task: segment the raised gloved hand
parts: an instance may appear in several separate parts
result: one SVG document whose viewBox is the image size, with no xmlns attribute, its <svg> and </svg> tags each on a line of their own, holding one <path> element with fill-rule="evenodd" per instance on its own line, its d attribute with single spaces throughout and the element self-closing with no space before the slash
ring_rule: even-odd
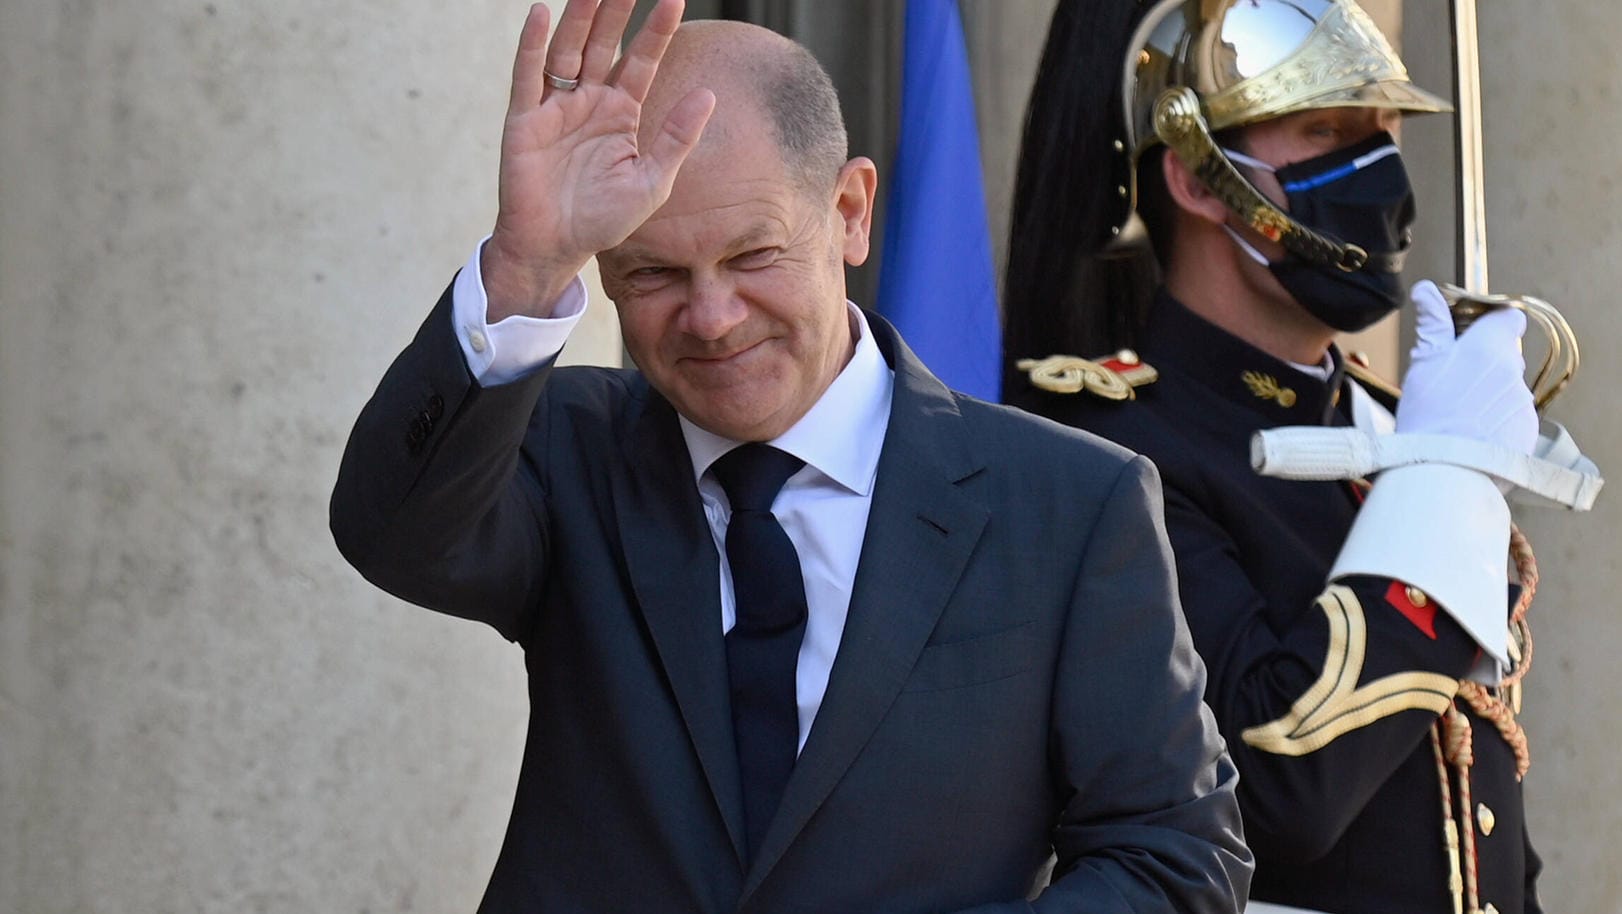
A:
<svg viewBox="0 0 1622 914">
<path fill-rule="evenodd" d="M 1396 415 L 1397 432 L 1454 435 L 1491 443 L 1522 453 L 1531 454 L 1537 445 L 1539 422 L 1531 393 L 1524 380 L 1525 364 L 1519 343 L 1526 326 L 1525 315 L 1509 307 L 1485 313 L 1457 338 L 1446 301 L 1433 283 L 1424 280 L 1413 287 L 1410 297 L 1416 308 L 1417 337 Z"/>
</svg>

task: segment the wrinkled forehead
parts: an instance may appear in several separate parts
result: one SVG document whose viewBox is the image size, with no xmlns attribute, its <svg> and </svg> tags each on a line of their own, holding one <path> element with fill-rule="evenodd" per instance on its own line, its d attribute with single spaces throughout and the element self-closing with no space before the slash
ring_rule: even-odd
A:
<svg viewBox="0 0 1622 914">
<path fill-rule="evenodd" d="M 737 158 L 729 155 L 724 147 L 691 156 L 678 175 L 669 198 L 621 244 L 602 254 L 609 263 L 631 260 L 683 264 L 708 261 L 757 247 L 783 245 L 799 235 L 815 215 L 810 203 L 783 177 L 781 165 L 767 156 Z"/>
</svg>

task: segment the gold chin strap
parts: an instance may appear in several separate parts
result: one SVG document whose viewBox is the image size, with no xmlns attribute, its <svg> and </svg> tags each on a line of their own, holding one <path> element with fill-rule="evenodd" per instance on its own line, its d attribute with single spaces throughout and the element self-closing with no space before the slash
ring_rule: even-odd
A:
<svg viewBox="0 0 1622 914">
<path fill-rule="evenodd" d="M 1456 329 L 1461 333 L 1478 318 L 1489 311 L 1507 307 L 1523 311 L 1529 321 L 1541 329 L 1548 343 L 1548 350 L 1530 386 L 1537 408 L 1541 411 L 1568 386 L 1579 366 L 1580 354 L 1574 330 L 1558 310 L 1547 301 L 1530 296 L 1510 296 L 1473 293 L 1453 284 L 1439 284 L 1438 288 L 1450 307 Z"/>
<path fill-rule="evenodd" d="M 1370 260 L 1370 254 L 1360 246 L 1337 242 L 1314 231 L 1293 219 L 1265 196 L 1239 172 L 1223 153 L 1211 133 L 1201 110 L 1198 96 L 1187 86 L 1173 86 L 1162 93 L 1155 106 L 1154 123 L 1158 137 L 1221 201 L 1261 235 L 1282 245 L 1290 252 L 1311 262 L 1349 272 L 1363 268 Z"/>
</svg>

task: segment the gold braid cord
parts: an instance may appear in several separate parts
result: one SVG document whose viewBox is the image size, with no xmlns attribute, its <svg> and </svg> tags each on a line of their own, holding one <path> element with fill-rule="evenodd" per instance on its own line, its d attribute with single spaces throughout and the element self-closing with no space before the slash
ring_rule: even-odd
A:
<svg viewBox="0 0 1622 914">
<path fill-rule="evenodd" d="M 1445 726 L 1439 719 L 1430 729 L 1430 739 L 1439 777 L 1444 850 L 1448 863 L 1448 879 L 1454 914 L 1464 914 L 1464 890 L 1461 865 L 1459 824 L 1455 817 L 1446 748 L 1444 749 L 1442 736 Z"/>
<path fill-rule="evenodd" d="M 1051 392 L 1071 394 L 1087 391 L 1105 399 L 1118 401 L 1133 399 L 1133 386 L 1113 370 L 1094 361 L 1072 356 L 1051 356 L 1043 360 L 1024 359 L 1016 364 L 1017 369 L 1028 373 L 1034 386 Z"/>
<path fill-rule="evenodd" d="M 1528 540 L 1520 530 L 1512 525 L 1510 551 L 1521 589 L 1520 596 L 1510 615 L 1513 669 L 1497 689 L 1490 689 L 1473 682 L 1461 682 L 1459 694 L 1480 717 L 1492 722 L 1517 757 L 1517 779 L 1524 777 L 1530 765 L 1530 754 L 1527 736 L 1516 718 L 1519 711 L 1523 680 L 1531 665 L 1533 650 L 1532 634 L 1526 617 L 1537 588 L 1539 577 L 1537 562 Z"/>
<path fill-rule="evenodd" d="M 1017 370 L 1027 372 L 1033 386 L 1053 393 L 1074 394 L 1085 391 L 1108 400 L 1129 400 L 1135 397 L 1134 388 L 1153 383 L 1158 379 L 1158 372 L 1130 349 L 1123 349 L 1112 355 L 1091 360 L 1067 355 L 1054 355 L 1044 359 L 1023 359 L 1016 363 Z"/>
<path fill-rule="evenodd" d="M 1478 859 L 1475 838 L 1477 822 L 1473 812 L 1471 770 L 1474 763 L 1473 729 L 1467 716 L 1453 703 L 1431 729 L 1431 740 L 1438 770 L 1442 808 L 1444 851 L 1450 864 L 1449 879 L 1455 914 L 1478 914 L 1482 911 L 1479 894 Z M 1532 659 L 1532 638 L 1526 617 L 1538 584 L 1538 567 L 1530 544 L 1518 528 L 1512 525 L 1510 551 L 1522 592 L 1511 612 L 1513 668 L 1496 690 L 1469 681 L 1459 683 L 1459 695 L 1477 715 L 1491 722 L 1516 755 L 1517 779 L 1524 777 L 1530 763 L 1527 735 L 1516 719 L 1521 685 Z M 1457 780 L 1457 807 L 1452 783 Z"/>
</svg>

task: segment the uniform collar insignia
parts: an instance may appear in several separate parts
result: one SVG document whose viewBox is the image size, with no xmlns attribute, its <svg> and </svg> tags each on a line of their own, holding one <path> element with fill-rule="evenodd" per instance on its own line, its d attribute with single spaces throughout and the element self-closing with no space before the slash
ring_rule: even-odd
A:
<svg viewBox="0 0 1622 914">
<path fill-rule="evenodd" d="M 1253 395 L 1261 400 L 1270 400 L 1287 409 L 1295 406 L 1299 399 L 1295 390 L 1281 385 L 1273 375 L 1251 370 L 1242 372 L 1240 377 Z"/>
</svg>

